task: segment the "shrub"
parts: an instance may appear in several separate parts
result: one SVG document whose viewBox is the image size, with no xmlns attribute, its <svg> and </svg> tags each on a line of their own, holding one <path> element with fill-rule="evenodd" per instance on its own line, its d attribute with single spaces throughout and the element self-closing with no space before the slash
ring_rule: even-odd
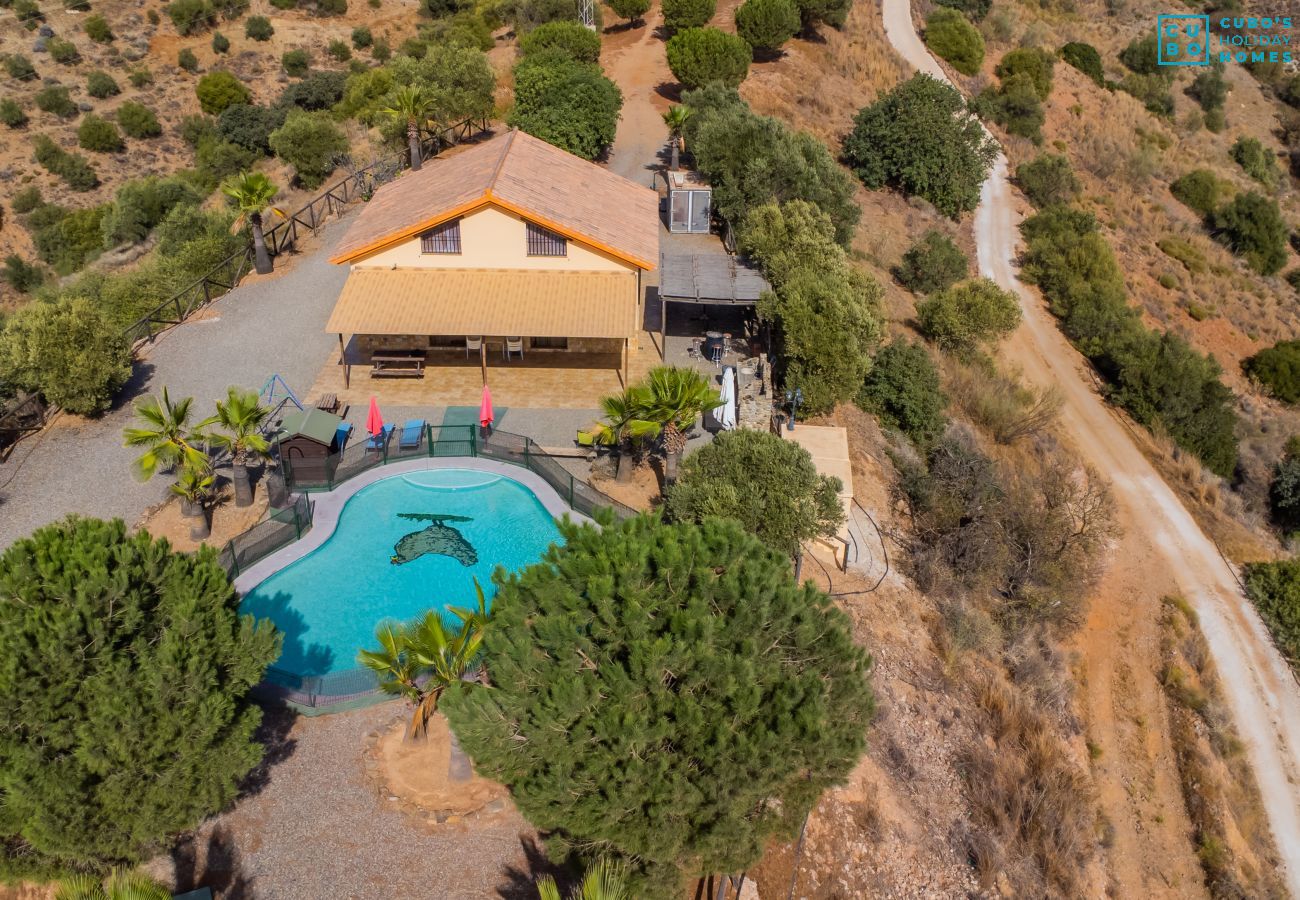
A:
<svg viewBox="0 0 1300 900">
<path fill-rule="evenodd" d="M 978 205 L 980 187 L 998 153 L 996 144 L 988 138 L 977 120 L 970 115 L 964 99 L 953 87 L 920 73 L 858 112 L 853 129 L 843 144 L 847 163 L 870 190 L 889 186 L 931 202 L 942 214 L 955 218 Z"/>
<path fill-rule="evenodd" d="M 110 122 L 92 113 L 85 116 L 81 122 L 78 131 L 78 143 L 81 148 L 95 152 L 108 153 L 120 152 L 126 147 L 117 128 Z"/>
<path fill-rule="evenodd" d="M 0 335 L 0 371 L 7 382 L 25 390 L 40 391 L 48 401 L 78 415 L 95 415 L 108 409 L 116 392 L 124 386 L 131 374 L 130 350 L 120 332 L 90 300 L 78 298 L 61 300 L 56 303 L 33 303 L 22 308 L 9 319 Z M 4 611 L 12 617 L 20 607 L 5 603 Z M 70 602 L 86 595 L 80 590 L 66 599 Z M 10 644 L 5 651 L 6 655 L 17 653 L 19 649 Z M 11 690 L 0 690 L 0 697 L 13 697 Z M 0 643 L 9 644 L 1 635 Z"/>
<path fill-rule="evenodd" d="M 917 316 L 921 332 L 944 351 L 962 354 L 971 353 L 985 344 L 996 342 L 1016 329 L 1022 319 L 1016 295 L 1002 289 L 990 280 L 982 278 L 957 285 L 932 295 L 917 305 Z"/>
<path fill-rule="evenodd" d="M 116 81 L 107 73 L 101 70 L 94 70 L 87 77 L 87 91 L 90 96 L 100 100 L 120 93 L 120 88 Z"/>
<path fill-rule="evenodd" d="M 739 252 L 759 263 L 769 282 L 778 286 L 784 284 L 802 267 L 830 271 L 844 267 L 844 250 L 837 242 L 834 225 L 829 216 L 812 203 L 804 200 L 791 200 L 781 204 L 770 202 L 751 211 L 737 236 Z"/>
<path fill-rule="evenodd" d="M 744 230 L 749 214 L 758 207 L 777 200 L 810 202 L 832 221 L 835 242 L 847 247 L 860 213 L 853 199 L 853 184 L 822 143 L 810 134 L 791 130 L 778 120 L 754 114 L 732 89 L 715 85 L 683 95 L 683 103 L 694 111 L 686 126 L 697 167 L 713 187 L 713 208 L 739 231 Z"/>
<path fill-rule="evenodd" d="M 669 66 L 675 78 L 687 88 L 697 88 L 715 82 L 731 87 L 737 86 L 747 77 L 751 55 L 750 47 L 739 36 L 728 34 L 716 28 L 688 28 L 677 33 L 668 41 L 666 49 Z"/>
<path fill-rule="evenodd" d="M 43 283 L 44 275 L 40 267 L 27 262 L 16 254 L 10 254 L 5 258 L 3 270 L 0 277 L 15 290 L 21 293 L 31 293 Z M 3 344 L 3 336 L 0 332 L 0 344 Z"/>
<path fill-rule="evenodd" d="M 59 274 L 68 274 L 80 268 L 103 249 L 101 226 L 108 209 L 108 205 L 69 210 L 50 205 L 32 213 L 27 223 L 33 234 L 33 242 L 42 261 L 52 265 Z"/>
<path fill-rule="evenodd" d="M 43 89 L 36 94 L 34 99 L 38 109 L 58 116 L 62 118 L 74 118 L 78 113 L 77 106 L 72 100 L 66 87 L 60 86 L 50 86 Z"/>
<path fill-rule="evenodd" d="M 9 662 L 0 678 L 0 707 L 13 726 L 0 737 L 0 758 L 6 777 L 5 844 L 52 868 L 96 868 L 143 859 L 233 800 L 244 777 L 261 761 L 265 749 L 255 737 L 262 713 L 248 694 L 279 651 L 280 637 L 268 621 L 238 615 L 238 597 L 211 547 L 187 555 L 144 532 L 130 534 L 123 523 L 71 517 L 20 540 L 0 557 L 0 583 L 6 596 L 25 598 L 0 611 L 0 643 Z M 78 690 L 30 692 L 33 677 L 53 678 Z M 97 648 L 95 653 L 51 653 L 42 649 L 59 642 Z M 64 748 L 54 759 L 48 748 Z"/>
<path fill-rule="evenodd" d="M 559 49 L 533 53 L 515 68 L 515 105 L 506 120 L 509 124 L 585 159 L 596 159 L 613 141 L 623 99 L 618 87 L 601 73 L 597 66 L 580 63 Z"/>
<path fill-rule="evenodd" d="M 291 10 L 296 8 L 299 4 L 299 0 L 270 0 L 272 6 L 277 9 L 284 10 Z"/>
<path fill-rule="evenodd" d="M 69 41 L 57 38 L 51 38 L 46 45 L 46 50 L 55 61 L 66 65 L 77 61 L 81 58 L 75 45 Z"/>
<path fill-rule="evenodd" d="M 969 266 L 966 256 L 949 237 L 938 231 L 930 230 L 906 251 L 894 273 L 899 282 L 910 291 L 920 294 L 928 294 L 946 290 L 957 282 L 966 278 Z"/>
<path fill-rule="evenodd" d="M 195 157 L 196 168 L 205 188 L 209 190 L 215 189 L 219 183 L 250 168 L 257 162 L 259 157 L 257 153 L 232 142 L 210 137 L 205 139 L 197 146 Z"/>
<path fill-rule="evenodd" d="M 937 0 L 940 6 L 948 7 L 963 13 L 973 22 L 980 22 L 986 17 L 992 6 L 992 0 Z"/>
<path fill-rule="evenodd" d="M 347 42 L 336 39 L 330 42 L 327 49 L 328 54 L 335 60 L 339 62 L 346 62 L 350 60 L 352 56 L 352 51 Z"/>
<path fill-rule="evenodd" d="M 217 138 L 216 122 L 210 117 L 199 115 L 185 116 L 181 122 L 179 132 L 183 140 L 192 147 L 196 148 L 207 138 Z"/>
<path fill-rule="evenodd" d="M 578 0 L 505 0 L 496 8 L 499 16 L 513 25 L 516 33 L 522 35 L 543 24 L 553 21 L 572 21 L 578 17 Z M 596 14 L 599 19 L 599 4 L 596 5 Z"/>
<path fill-rule="evenodd" d="M 226 54 L 230 48 L 230 41 L 225 35 L 218 31 L 213 33 L 211 44 L 213 52 L 219 55 Z"/>
<path fill-rule="evenodd" d="M 934 9 L 927 20 L 924 35 L 925 42 L 932 51 L 950 63 L 957 71 L 972 76 L 978 72 L 983 61 L 985 51 L 983 38 L 977 29 L 959 12 L 954 9 L 940 6 Z"/>
<path fill-rule="evenodd" d="M 91 190 L 100 184 L 94 168 L 80 155 L 69 153 L 56 145 L 48 136 L 41 134 L 34 138 L 34 154 L 37 162 L 50 172 L 58 176 L 74 191 L 82 192 Z"/>
<path fill-rule="evenodd" d="M 1060 53 L 1063 60 L 1070 65 L 1087 76 L 1099 87 L 1105 87 L 1105 77 L 1102 59 L 1096 48 L 1089 44 L 1081 42 L 1069 42 L 1062 47 Z"/>
<path fill-rule="evenodd" d="M 542 24 L 519 39 L 520 48 L 525 56 L 547 50 L 555 50 L 566 54 L 580 62 L 594 64 L 598 62 L 601 48 L 599 35 L 577 22 L 556 21 Z"/>
<path fill-rule="evenodd" d="M 495 45 L 492 27 L 484 16 L 470 11 L 466 11 L 452 16 L 440 19 L 421 28 L 421 32 L 431 46 L 441 45 L 449 47 L 474 48 L 484 52 L 490 51 Z"/>
<path fill-rule="evenodd" d="M 877 353 L 858 399 L 859 405 L 876 415 L 884 426 L 899 430 L 921 448 L 928 447 L 941 435 L 946 425 L 944 411 L 947 401 L 942 391 L 938 370 L 924 346 L 897 339 Z"/>
<path fill-rule="evenodd" d="M 610 7 L 615 14 L 631 23 L 635 23 L 641 21 L 651 5 L 650 0 L 609 0 Z"/>
<path fill-rule="evenodd" d="M 25 81 L 36 79 L 37 74 L 35 68 L 28 58 L 19 54 L 10 54 L 5 57 L 5 68 L 8 75 L 15 79 Z"/>
<path fill-rule="evenodd" d="M 281 59 L 283 70 L 291 76 L 300 77 L 307 73 L 310 63 L 310 58 L 306 50 L 300 48 L 284 52 Z"/>
<path fill-rule="evenodd" d="M 129 75 L 129 80 L 134 87 L 138 88 L 143 88 L 153 83 L 153 75 L 147 67 L 140 67 L 132 71 Z"/>
<path fill-rule="evenodd" d="M 197 57 L 191 49 L 185 47 L 179 51 L 177 62 L 178 67 L 185 71 L 192 73 L 196 72 L 200 66 Z"/>
<path fill-rule="evenodd" d="M 270 108 L 245 104 L 239 104 L 227 108 L 218 118 L 216 132 L 220 139 L 231 142 L 262 155 L 271 154 L 270 134 L 283 125 L 288 111 L 287 107 L 281 106 Z"/>
<path fill-rule="evenodd" d="M 552 545 L 542 562 L 516 575 L 501 573 L 483 648 L 492 690 L 452 689 L 441 702 L 453 729 L 481 773 L 506 783 L 522 813 L 548 835 L 549 850 L 558 856 L 578 847 L 600 846 L 603 853 L 634 866 L 629 895 L 651 900 L 679 895 L 687 875 L 744 869 L 757 860 L 770 837 L 791 833 L 827 787 L 846 778 L 861 754 L 874 703 L 867 679 L 869 659 L 852 641 L 847 617 L 810 583 L 798 585 L 790 578 L 790 563 L 732 521 L 711 518 L 702 524 L 663 524 L 647 516 L 597 527 L 562 524 L 564 543 Z M 718 741 L 716 723 L 723 718 L 735 734 L 764 734 L 764 741 Z M 648 654 L 665 664 L 629 667 L 621 662 Z M 572 621 L 590 622 L 575 647 Z M 563 708 L 552 700 L 557 690 L 575 699 Z M 628 758 L 655 759 L 656 765 L 626 765 Z M 591 792 L 570 789 L 576 783 L 591 785 Z M 519 754 L 520 737 L 531 751 Z"/>
<path fill-rule="evenodd" d="M 1285 452 L 1274 469 L 1269 491 L 1270 511 L 1274 524 L 1288 534 L 1293 533 L 1300 529 L 1300 455 L 1297 438 L 1293 436 L 1288 442 Z M 1297 381 L 1300 382 L 1300 370 L 1297 371 Z"/>
<path fill-rule="evenodd" d="M 810 29 L 818 23 L 824 23 L 838 29 L 843 27 L 847 20 L 848 14 L 852 6 L 853 0 L 796 0 L 804 27 Z M 972 3 L 981 3 L 985 0 L 971 0 Z"/>
<path fill-rule="evenodd" d="M 131 101 L 126 101 L 118 109 L 116 115 L 119 124 L 128 136 L 139 139 L 151 138 L 161 135 L 162 131 L 161 125 L 153 111 L 144 105 Z"/>
<path fill-rule="evenodd" d="M 97 43 L 111 43 L 114 39 L 114 34 L 103 16 L 96 14 L 87 18 L 83 26 L 84 31 L 88 38 Z"/>
<path fill-rule="evenodd" d="M 1242 367 L 1247 374 L 1267 389 L 1273 396 L 1286 403 L 1300 405 L 1300 340 L 1284 340 L 1259 352 L 1243 361 Z"/>
<path fill-rule="evenodd" d="M 261 42 L 270 40 L 274 33 L 274 29 L 269 19 L 261 15 L 251 16 L 245 22 L 245 34 L 247 38 Z"/>
<path fill-rule="evenodd" d="M 1253 192 L 1247 192 L 1239 195 L 1212 215 L 1212 221 L 1217 238 L 1245 259 L 1250 268 L 1264 276 L 1279 272 L 1287 260 L 1286 249 L 1288 230 L 1276 202 Z"/>
<path fill-rule="evenodd" d="M 1133 40 L 1119 53 L 1120 62 L 1132 71 L 1140 75 L 1154 75 L 1161 72 L 1158 59 L 1158 52 L 1157 38 L 1153 33 Z"/>
<path fill-rule="evenodd" d="M 1247 563 L 1244 567 L 1243 572 L 1247 595 L 1254 604 L 1282 654 L 1294 669 L 1300 667 L 1300 608 L 1300 558 L 1270 562 Z"/>
<path fill-rule="evenodd" d="M 1042 142 L 1041 128 L 1045 120 L 1045 115 L 1039 95 L 1032 78 L 1028 73 L 1017 73 L 1004 80 L 998 90 L 986 89 L 976 100 L 976 107 L 981 114 L 1003 126 L 1009 134 L 1027 138 L 1037 144 Z"/>
<path fill-rule="evenodd" d="M 5 98 L 0 101 L 0 122 L 11 128 L 17 128 L 25 126 L 28 122 L 29 118 L 19 103 L 11 98 Z"/>
<path fill-rule="evenodd" d="M 165 11 L 180 34 L 184 36 L 199 32 L 208 26 L 215 17 L 215 11 L 210 0 L 174 0 L 165 7 Z"/>
<path fill-rule="evenodd" d="M 710 21 L 716 11 L 716 0 L 664 0 L 662 7 L 665 26 L 670 33 L 687 29 L 703 27 Z"/>
<path fill-rule="evenodd" d="M 1119 89 L 1138 99 L 1151 114 L 1168 118 L 1174 113 L 1174 101 L 1169 92 L 1169 80 L 1163 75 L 1151 75 L 1129 74 L 1118 85 Z"/>
<path fill-rule="evenodd" d="M 347 4 L 347 0 L 316 0 L 313 10 L 315 15 L 320 16 L 334 16 L 346 14 L 348 8 Z"/>
<path fill-rule="evenodd" d="M 801 27 L 800 11 L 794 0 L 746 0 L 735 12 L 736 32 L 753 50 L 770 54 L 778 51 L 783 44 L 797 34 Z"/>
<path fill-rule="evenodd" d="M 11 207 L 15 214 L 25 214 L 45 204 L 39 187 L 34 184 L 15 193 L 11 202 Z"/>
<path fill-rule="evenodd" d="M 363 49 L 371 46 L 373 42 L 373 37 L 370 29 L 365 26 L 358 26 L 353 29 L 351 35 L 352 44 L 355 49 Z"/>
<path fill-rule="evenodd" d="M 162 178 L 150 176 L 124 183 L 118 190 L 111 208 L 100 224 L 104 245 L 108 247 L 141 241 L 178 205 L 198 205 L 204 198 L 181 177 Z"/>
<path fill-rule="evenodd" d="M 218 115 L 228 107 L 239 103 L 248 104 L 251 99 L 251 92 L 229 71 L 219 70 L 203 75 L 196 84 L 196 94 L 203 112 L 212 115 Z"/>
<path fill-rule="evenodd" d="M 300 110 L 292 110 L 283 125 L 269 136 L 269 142 L 277 157 L 294 166 L 296 177 L 306 188 L 314 188 L 320 185 L 336 166 L 336 158 L 348 150 L 348 142 L 342 130 L 324 113 L 311 113 Z"/>
<path fill-rule="evenodd" d="M 13 0 L 12 5 L 16 18 L 26 26 L 28 30 L 35 30 L 37 22 L 44 20 L 44 16 L 35 0 Z"/>
<path fill-rule="evenodd" d="M 1187 94 L 1197 101 L 1203 110 L 1207 112 L 1221 110 L 1226 101 L 1228 93 L 1231 89 L 1231 85 L 1223 76 L 1223 70 L 1221 65 L 1217 65 L 1211 69 L 1197 75 L 1187 90 Z"/>
<path fill-rule="evenodd" d="M 293 105 L 311 111 L 330 109 L 343 98 L 348 76 L 341 72 L 321 71 L 311 73 L 301 80 L 286 87 L 277 100 L 276 106 L 283 109 Z"/>
<path fill-rule="evenodd" d="M 1016 168 L 1015 180 L 1034 206 L 1041 209 L 1049 206 L 1067 204 L 1076 199 L 1081 191 L 1081 186 L 1065 156 L 1052 154 L 1043 154 Z"/>
<path fill-rule="evenodd" d="M 1269 189 L 1276 189 L 1280 176 L 1274 155 L 1257 139 L 1242 136 L 1231 147 L 1230 154 L 1235 162 L 1251 177 Z"/>
<path fill-rule="evenodd" d="M 1205 127 L 1211 132 L 1216 134 L 1222 132 L 1226 126 L 1226 116 L 1222 108 L 1210 110 L 1206 112 L 1203 119 Z"/>
<path fill-rule="evenodd" d="M 1223 185 L 1211 170 L 1197 169 L 1182 176 L 1171 184 L 1170 189 L 1173 196 L 1182 203 L 1205 217 L 1209 217 L 1218 206 Z"/>
<path fill-rule="evenodd" d="M 381 39 L 374 42 L 371 49 L 372 58 L 378 62 L 383 63 L 387 62 L 392 56 L 391 48 L 386 40 Z"/>
<path fill-rule="evenodd" d="M 1006 53 L 1002 58 L 995 70 L 995 74 L 1004 81 L 1008 80 L 1018 75 L 1027 75 L 1032 83 L 1040 101 L 1046 101 L 1051 94 L 1054 63 L 1054 59 L 1048 52 L 1035 48 L 1019 48 Z"/>
</svg>

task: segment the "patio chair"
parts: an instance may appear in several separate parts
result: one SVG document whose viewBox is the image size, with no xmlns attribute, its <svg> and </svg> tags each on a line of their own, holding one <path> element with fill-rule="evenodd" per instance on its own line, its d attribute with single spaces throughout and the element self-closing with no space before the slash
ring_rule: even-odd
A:
<svg viewBox="0 0 1300 900">
<path fill-rule="evenodd" d="M 405 422 L 400 436 L 399 449 L 405 450 L 410 449 L 415 449 L 419 447 L 424 434 L 426 422 L 422 419 L 413 419 Z"/>
<path fill-rule="evenodd" d="M 380 434 L 370 436 L 366 443 L 366 450 L 371 450 L 378 451 L 385 448 L 395 428 L 393 424 L 385 424 Z"/>
<path fill-rule="evenodd" d="M 349 423 L 343 422 L 338 425 L 336 430 L 335 441 L 339 453 L 342 453 L 353 430 L 353 426 Z"/>
<path fill-rule="evenodd" d="M 523 342 L 521 337 L 514 338 L 508 337 L 505 340 L 505 354 L 508 362 L 511 353 L 517 352 L 522 360 L 524 356 Z"/>
<path fill-rule="evenodd" d="M 465 340 L 466 353 L 467 359 L 469 356 L 471 351 L 479 352 L 482 348 L 483 340 L 482 336 L 474 337 L 469 337 L 467 336 Z"/>
</svg>

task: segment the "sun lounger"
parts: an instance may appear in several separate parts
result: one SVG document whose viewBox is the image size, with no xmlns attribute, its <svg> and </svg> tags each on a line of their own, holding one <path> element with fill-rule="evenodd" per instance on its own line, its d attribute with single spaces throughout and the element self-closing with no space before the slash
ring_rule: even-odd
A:
<svg viewBox="0 0 1300 900">
<path fill-rule="evenodd" d="M 395 428 L 393 424 L 385 424 L 381 434 L 370 436 L 366 444 L 366 450 L 381 450 L 386 446 Z"/>
<path fill-rule="evenodd" d="M 399 449 L 415 449 L 419 447 L 425 430 L 425 419 L 413 419 L 405 422 L 402 429 L 399 445 Z"/>
<path fill-rule="evenodd" d="M 335 441 L 339 453 L 343 452 L 353 430 L 353 426 L 350 423 L 344 422 L 339 424 L 336 430 Z"/>
</svg>

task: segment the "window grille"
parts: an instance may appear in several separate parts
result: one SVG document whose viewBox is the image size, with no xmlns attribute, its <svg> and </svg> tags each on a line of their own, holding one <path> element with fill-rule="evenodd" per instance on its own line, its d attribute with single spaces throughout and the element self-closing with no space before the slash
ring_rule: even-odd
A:
<svg viewBox="0 0 1300 900">
<path fill-rule="evenodd" d="M 434 227 L 421 235 L 421 252 L 425 254 L 461 254 L 460 220 L 458 219 Z"/>
<path fill-rule="evenodd" d="M 527 255 L 532 256 L 567 256 L 567 241 L 563 236 L 530 222 L 527 225 Z"/>
</svg>

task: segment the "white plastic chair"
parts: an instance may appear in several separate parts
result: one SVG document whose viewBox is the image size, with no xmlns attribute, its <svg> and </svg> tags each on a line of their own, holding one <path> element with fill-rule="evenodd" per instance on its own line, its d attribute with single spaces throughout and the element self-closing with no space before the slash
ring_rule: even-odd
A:
<svg viewBox="0 0 1300 900">
<path fill-rule="evenodd" d="M 522 360 L 524 355 L 523 342 L 521 337 L 514 338 L 508 337 L 505 340 L 505 349 L 507 362 L 511 353 L 517 352 Z"/>
<path fill-rule="evenodd" d="M 476 337 L 469 337 L 467 336 L 465 340 L 467 359 L 471 351 L 481 351 L 483 340 L 482 336 Z"/>
</svg>

